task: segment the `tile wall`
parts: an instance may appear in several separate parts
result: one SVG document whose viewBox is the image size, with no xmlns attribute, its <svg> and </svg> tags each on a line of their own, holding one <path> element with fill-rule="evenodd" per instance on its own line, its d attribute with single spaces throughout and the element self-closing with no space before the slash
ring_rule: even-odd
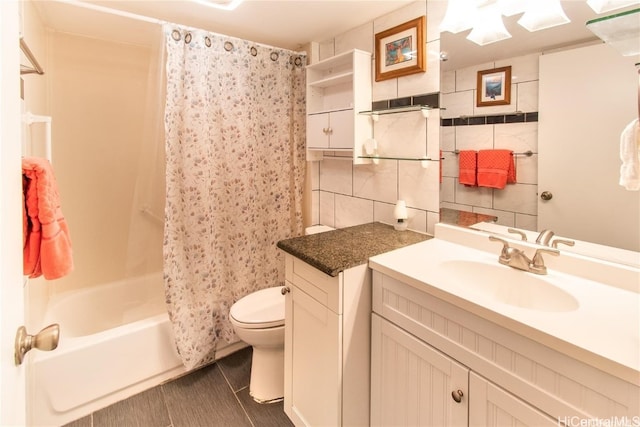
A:
<svg viewBox="0 0 640 427">
<path fill-rule="evenodd" d="M 439 167 L 437 162 L 430 162 L 426 168 L 421 167 L 421 162 L 400 160 L 380 160 L 378 165 L 353 165 L 349 158 L 329 158 L 321 161 L 309 162 L 312 194 L 312 223 L 340 228 L 375 221 L 393 223 L 393 209 L 398 198 L 405 200 L 408 208 L 410 229 L 431 233 L 439 218 Z M 413 2 L 398 10 L 352 30 L 320 42 L 318 56 L 320 60 L 355 48 L 374 53 L 375 34 L 423 15 L 427 16 L 426 48 L 427 72 L 378 82 L 372 76 L 373 102 L 440 92 L 440 64 L 439 60 L 440 44 L 438 26 L 444 14 L 446 2 L 429 2 L 421 0 Z M 380 120 L 374 124 L 374 137 L 378 142 L 380 155 L 412 156 L 437 158 L 440 144 L 440 110 L 432 110 L 429 119 L 423 118 L 420 112 L 415 112 L 380 116 Z"/>
<path fill-rule="evenodd" d="M 443 72 L 441 82 L 441 104 L 446 109 L 442 110 L 441 145 L 443 152 L 443 177 L 440 196 L 441 206 L 497 216 L 499 224 L 528 229 L 537 229 L 537 189 L 538 79 L 538 53 L 504 60 L 482 64 L 457 70 Z M 532 156 L 516 155 L 517 184 L 511 184 L 501 191 L 488 188 L 468 187 L 458 184 L 458 160 L 454 150 L 493 149 L 512 149 L 515 153 L 534 152 Z M 475 107 L 477 71 L 511 65 L 512 71 L 511 104 L 502 106 Z"/>
</svg>

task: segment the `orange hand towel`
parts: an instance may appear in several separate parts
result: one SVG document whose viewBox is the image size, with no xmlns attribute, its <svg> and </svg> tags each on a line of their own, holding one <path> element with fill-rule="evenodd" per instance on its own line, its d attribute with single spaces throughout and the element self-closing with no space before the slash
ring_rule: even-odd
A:
<svg viewBox="0 0 640 427">
<path fill-rule="evenodd" d="M 38 277 L 42 275 L 49 280 L 60 278 L 70 273 L 73 268 L 73 262 L 71 244 L 68 227 L 61 210 L 57 183 L 51 165 L 46 159 L 38 158 L 23 158 L 22 164 L 23 178 L 23 189 L 25 203 L 23 213 L 23 228 L 26 224 L 23 249 L 24 257 L 24 274 L 30 277 Z"/>
<path fill-rule="evenodd" d="M 478 175 L 477 173 L 478 186 L 491 188 L 504 189 L 507 183 L 516 183 L 516 173 L 513 152 L 510 150 L 503 150 L 498 149 L 494 150 L 480 150 L 478 153 Z"/>
<path fill-rule="evenodd" d="M 464 150 L 459 152 L 459 183 L 469 186 L 476 186 L 477 184 L 476 180 L 477 172 L 477 152 L 470 150 Z"/>
</svg>

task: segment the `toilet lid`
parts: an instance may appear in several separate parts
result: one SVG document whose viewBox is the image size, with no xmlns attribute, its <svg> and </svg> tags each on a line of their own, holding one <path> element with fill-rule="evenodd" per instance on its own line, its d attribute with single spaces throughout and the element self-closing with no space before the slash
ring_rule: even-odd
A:
<svg viewBox="0 0 640 427">
<path fill-rule="evenodd" d="M 239 323 L 243 323 L 249 328 L 264 328 L 284 325 L 285 309 L 285 298 L 281 292 L 282 287 L 278 286 L 264 289 L 254 292 L 242 298 L 232 305 L 230 312 L 230 316 Z"/>
</svg>

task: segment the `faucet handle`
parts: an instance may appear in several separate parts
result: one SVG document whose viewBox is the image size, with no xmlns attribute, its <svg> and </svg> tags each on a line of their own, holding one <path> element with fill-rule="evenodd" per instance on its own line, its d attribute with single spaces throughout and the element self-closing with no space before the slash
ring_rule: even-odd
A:
<svg viewBox="0 0 640 427">
<path fill-rule="evenodd" d="M 546 274 L 547 270 L 546 265 L 545 267 L 543 256 L 542 258 L 542 253 L 547 253 L 555 256 L 559 256 L 560 252 L 558 249 L 548 248 L 538 248 L 535 253 L 530 266 L 530 271 L 537 274 Z"/>
<path fill-rule="evenodd" d="M 563 244 L 569 246 L 573 246 L 575 245 L 575 241 L 571 240 L 558 239 L 554 239 L 551 244 L 552 248 L 557 248 L 558 243 L 559 244 Z"/>
<path fill-rule="evenodd" d="M 490 242 L 491 241 L 495 241 L 503 243 L 503 247 L 499 258 L 499 262 L 506 264 L 508 263 L 511 257 L 511 249 L 507 241 L 501 238 L 491 235 L 489 237 Z"/>
<path fill-rule="evenodd" d="M 513 228 L 509 228 L 506 230 L 510 233 L 518 234 L 521 236 L 521 240 L 523 241 L 527 241 L 527 237 L 525 233 L 520 230 L 518 230 Z"/>
</svg>

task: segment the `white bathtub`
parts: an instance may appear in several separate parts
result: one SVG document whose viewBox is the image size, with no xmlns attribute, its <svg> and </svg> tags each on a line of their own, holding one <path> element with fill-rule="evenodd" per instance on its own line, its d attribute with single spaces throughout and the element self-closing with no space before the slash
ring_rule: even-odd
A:
<svg viewBox="0 0 640 427">
<path fill-rule="evenodd" d="M 150 275 L 92 287 L 86 290 L 73 291 L 54 296 L 47 306 L 43 324 L 58 323 L 60 327 L 60 341 L 57 349 L 50 352 L 32 351 L 27 375 L 28 381 L 28 394 L 29 424 L 35 426 L 49 426 L 65 424 L 111 404 L 185 373 L 185 369 L 175 351 L 172 329 L 166 311 L 162 278 L 162 272 Z M 236 343 L 219 350 L 218 356 L 223 357 L 246 345 Z"/>
</svg>

